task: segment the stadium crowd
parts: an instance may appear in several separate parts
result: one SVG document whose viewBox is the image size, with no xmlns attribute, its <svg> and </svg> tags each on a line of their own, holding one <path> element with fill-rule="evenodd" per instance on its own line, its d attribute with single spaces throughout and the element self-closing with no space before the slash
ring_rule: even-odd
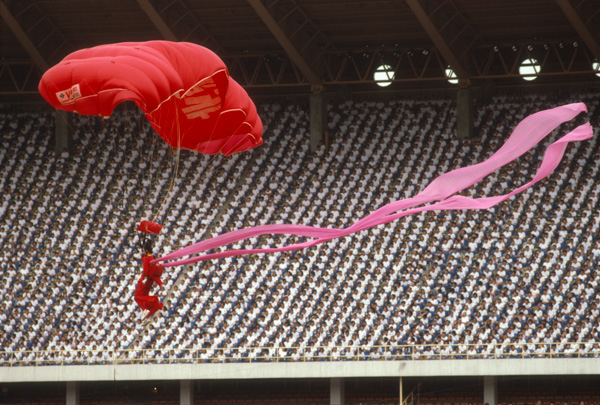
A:
<svg viewBox="0 0 600 405">
<path fill-rule="evenodd" d="M 600 254 L 599 232 L 599 99 L 590 93 L 573 96 L 499 96 L 477 107 L 477 137 L 458 141 L 453 101 L 345 101 L 329 107 L 328 141 L 311 153 L 307 107 L 299 104 L 264 104 L 259 110 L 265 126 L 263 147 L 229 157 L 171 151 L 137 112 L 124 110 L 107 120 L 73 115 L 74 144 L 72 152 L 54 153 L 54 115 L 50 112 L 18 112 L 8 108 L 0 112 L 0 264 L 2 271 L 0 287 L 0 365 L 33 362 L 102 362 L 116 359 L 197 357 L 203 361 L 383 359 L 400 358 L 600 356 L 600 273 L 593 270 Z M 166 309 L 147 327 L 141 326 L 133 294 L 141 268 L 136 227 L 141 219 L 153 219 L 165 227 L 155 244 L 159 255 L 227 231 L 261 224 L 286 223 L 343 228 L 388 202 L 413 196 L 440 174 L 485 160 L 501 146 L 517 123 L 532 112 L 575 101 L 586 102 L 596 137 L 570 146 L 558 170 L 536 186 L 489 210 L 422 213 L 301 251 L 223 259 L 166 269 L 162 292 Z M 532 179 L 545 150 L 541 146 L 464 191 L 469 196 L 501 195 Z M 287 236 L 263 236 L 242 247 L 276 246 L 302 240 Z M 545 145 L 574 126 L 571 122 L 549 136 Z"/>
</svg>

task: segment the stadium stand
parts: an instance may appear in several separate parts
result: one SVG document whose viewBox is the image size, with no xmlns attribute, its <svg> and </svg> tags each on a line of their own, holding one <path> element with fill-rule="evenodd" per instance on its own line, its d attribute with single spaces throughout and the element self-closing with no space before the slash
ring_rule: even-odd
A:
<svg viewBox="0 0 600 405">
<path fill-rule="evenodd" d="M 455 107 L 452 101 L 344 101 L 329 107 L 329 141 L 312 154 L 309 147 L 307 107 L 297 104 L 265 104 L 259 109 L 265 125 L 265 144 L 257 150 L 228 157 L 171 152 L 137 112 L 123 110 L 108 120 L 74 115 L 75 150 L 58 156 L 53 150 L 54 114 L 3 110 L 0 115 L 0 261 L 2 268 L 0 315 L 0 366 L 124 362 L 219 361 L 318 361 L 323 360 L 544 357 L 600 357 L 599 273 L 594 270 L 600 251 L 598 240 L 599 156 L 599 101 L 594 93 L 574 96 L 498 96 L 490 103 L 477 106 L 478 137 L 460 142 L 455 139 Z M 140 326 L 133 293 L 140 269 L 136 224 L 149 216 L 165 226 L 157 241 L 157 253 L 166 253 L 208 236 L 247 226 L 283 222 L 344 228 L 387 202 L 413 196 L 439 174 L 484 160 L 499 148 L 518 121 L 535 111 L 578 100 L 587 103 L 596 138 L 570 147 L 560 168 L 544 182 L 487 211 L 423 213 L 299 252 L 223 259 L 167 270 L 162 292 L 167 310 L 146 328 Z M 468 195 L 498 194 L 531 180 L 544 152 L 540 147 L 467 190 Z M 269 236 L 251 240 L 251 246 L 273 246 L 301 239 Z"/>
</svg>

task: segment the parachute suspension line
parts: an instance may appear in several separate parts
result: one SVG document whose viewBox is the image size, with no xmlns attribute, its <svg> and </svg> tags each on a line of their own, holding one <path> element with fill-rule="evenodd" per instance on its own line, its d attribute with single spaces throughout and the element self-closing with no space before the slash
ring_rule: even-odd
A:
<svg viewBox="0 0 600 405">
<path fill-rule="evenodd" d="M 161 201 L 161 197 L 162 191 L 161 187 L 160 180 L 156 180 L 153 193 L 156 197 L 156 200 L 154 204 L 153 203 L 154 209 L 150 211 L 151 213 L 151 220 L 156 220 L 160 222 L 157 218 L 159 212 L 162 204 Z M 158 176 L 158 173 L 162 173 L 169 168 L 172 163 L 171 160 L 167 159 L 168 154 L 166 152 L 160 160 L 159 164 L 155 165 L 156 169 L 152 172 L 156 176 Z M 156 138 L 155 136 L 153 142 L 155 146 L 153 148 L 153 155 L 155 150 L 160 150 L 160 143 L 154 142 Z"/>
<path fill-rule="evenodd" d="M 153 165 L 155 152 L 157 143 L 156 140 L 159 135 L 151 131 L 156 136 L 151 136 L 150 152 L 149 157 L 146 154 L 146 171 L 142 175 L 142 184 L 147 183 L 147 186 L 144 186 L 145 189 L 143 202 L 142 207 L 145 216 L 146 212 L 146 205 L 150 194 L 152 190 L 152 184 L 153 174 L 155 169 Z M 140 156 L 144 156 L 143 149 L 143 142 L 141 146 Z M 150 220 L 154 220 L 153 215 L 151 215 Z M 152 210 L 149 211 L 152 213 Z"/>
<path fill-rule="evenodd" d="M 178 175 L 181 149 L 180 150 L 179 146 L 174 154 L 175 160 L 173 166 L 171 179 L 168 191 L 165 195 L 165 199 L 163 200 L 163 204 L 168 196 L 172 193 L 174 186 L 175 181 Z M 162 207 L 161 205 L 161 209 L 162 211 Z"/>
<path fill-rule="evenodd" d="M 118 150 L 118 144 L 117 139 L 116 141 L 117 136 L 113 137 L 112 134 L 109 134 L 111 141 L 113 149 L 117 154 Z M 110 133 L 113 128 L 114 128 L 116 133 L 116 131 L 117 125 L 115 124 L 114 119 L 115 118 L 110 117 L 106 119 L 111 125 L 108 130 Z"/>
<path fill-rule="evenodd" d="M 84 149 L 90 154 L 94 152 L 94 151 L 100 143 L 99 137 L 88 119 L 87 122 L 87 126 L 89 132 L 95 139 L 94 143 L 96 148 L 92 149 L 92 142 L 87 142 L 87 138 L 86 140 L 87 144 Z M 68 126 L 74 135 L 77 131 L 76 128 L 72 124 L 63 114 L 58 114 L 61 118 Z M 57 110 L 58 111 L 66 111 L 64 110 Z"/>
<path fill-rule="evenodd" d="M 176 152 L 173 152 L 173 148 L 171 148 L 173 154 L 171 155 L 175 157 L 175 160 L 171 159 L 170 163 L 172 174 L 169 186 L 166 192 L 162 193 L 161 203 L 158 205 L 157 210 L 154 215 L 155 218 L 163 211 L 163 207 L 173 189 L 174 183 L 177 176 L 179 162 L 180 150 L 178 147 Z"/>
<path fill-rule="evenodd" d="M 154 205 L 153 212 L 152 210 L 151 220 L 162 224 L 162 221 L 158 217 L 165 199 L 163 192 L 162 182 L 162 178 L 164 173 L 163 166 L 166 168 L 170 168 L 172 164 L 172 160 L 165 162 L 167 153 L 162 156 L 160 164 L 157 168 L 156 174 L 158 177 L 154 190 L 157 199 Z"/>
<path fill-rule="evenodd" d="M 65 114 L 60 113 L 58 114 L 57 114 L 67 125 L 72 132 L 74 134 L 76 131 L 75 127 L 72 124 L 67 118 L 66 119 L 64 115 Z M 61 111 L 64 113 L 65 111 L 66 110 L 62 110 L 56 109 L 56 111 Z M 89 126 L 89 121 L 88 124 Z"/>
<path fill-rule="evenodd" d="M 164 204 L 167 200 L 173 189 L 174 184 L 178 173 L 179 165 L 180 154 L 181 148 L 181 129 L 179 120 L 179 116 L 177 112 L 177 107 L 178 106 L 174 105 L 175 110 L 174 113 L 176 130 L 177 138 L 177 143 L 176 152 L 173 152 L 173 147 L 171 147 L 172 157 L 174 154 L 175 160 L 171 159 L 172 174 L 170 183 L 166 193 L 163 194 L 162 201 L 158 206 L 158 210 L 155 215 L 156 216 L 163 211 L 162 209 Z"/>
<path fill-rule="evenodd" d="M 98 147 L 101 143 L 97 132 L 95 127 L 92 124 L 89 119 L 87 122 L 88 129 L 90 134 L 93 138 L 93 142 L 94 148 L 92 148 L 92 142 L 91 138 L 90 141 L 86 149 L 88 153 L 93 153 Z M 99 117 L 94 117 L 95 120 Z M 104 126 L 101 124 L 100 127 Z M 104 121 L 99 121 L 102 123 Z"/>
<path fill-rule="evenodd" d="M 118 160 L 119 152 L 123 152 L 123 158 L 125 158 L 125 153 L 126 147 L 121 151 L 121 140 L 125 140 L 126 132 L 128 125 L 128 119 L 125 119 L 125 124 L 121 133 L 119 127 L 113 120 L 113 124 L 115 127 L 115 133 L 116 135 L 113 140 L 114 149 Z M 120 189 L 120 197 L 117 197 L 118 201 L 113 202 L 123 209 L 124 209 L 124 194 Z M 119 175 L 121 179 L 125 179 L 126 175 L 125 168 L 125 164 L 123 163 L 119 165 L 120 167 L 118 170 L 120 171 Z M 126 116 L 126 106 L 125 108 L 125 112 L 121 113 Z"/>
<path fill-rule="evenodd" d="M 135 136 L 135 130 L 138 129 L 138 133 L 142 132 L 143 127 L 140 114 L 139 113 L 139 109 L 129 110 L 126 102 L 124 106 L 126 115 L 125 124 L 125 130 L 129 135 L 128 142 L 132 145 L 129 149 L 137 152 L 141 162 L 144 162 L 143 142 L 142 141 L 138 147 L 138 139 L 140 138 Z M 132 177 L 136 184 L 142 184 L 142 189 L 144 189 L 144 173 L 140 176 L 140 165 L 133 162 L 134 169 L 128 177 Z M 141 207 L 143 212 L 145 209 L 147 197 L 147 189 L 144 193 L 144 198 Z M 132 121 L 133 117 L 137 117 L 137 126 Z M 146 215 L 144 211 L 142 215 Z M 148 166 L 148 162 L 145 162 Z"/>
<path fill-rule="evenodd" d="M 60 114 L 56 114 L 62 118 L 59 119 L 61 119 L 65 122 L 72 132 L 74 135 L 77 131 L 75 127 L 74 127 L 70 121 L 64 115 L 59 113 Z M 94 136 L 95 138 L 95 144 L 96 146 L 100 144 L 98 137 L 88 119 L 87 124 L 90 134 Z M 91 142 L 87 142 L 87 138 L 86 140 L 87 144 L 85 145 L 85 149 L 90 156 L 93 152 L 91 145 Z M 64 110 L 58 110 L 57 108 L 57 111 L 63 111 L 64 113 Z M 83 141 L 82 144 L 83 146 Z"/>
</svg>

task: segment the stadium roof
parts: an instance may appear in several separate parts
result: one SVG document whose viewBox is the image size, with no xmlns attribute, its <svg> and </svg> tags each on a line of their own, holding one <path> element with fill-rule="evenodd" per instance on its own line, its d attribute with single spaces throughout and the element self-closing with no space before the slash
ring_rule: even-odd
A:
<svg viewBox="0 0 600 405">
<path fill-rule="evenodd" d="M 313 92 L 341 87 L 376 89 L 373 73 L 382 65 L 389 65 L 388 74 L 395 87 L 453 86 L 447 82 L 448 68 L 452 69 L 461 86 L 486 82 L 514 84 L 523 82 L 518 69 L 524 60 L 535 59 L 539 72 L 538 83 L 600 80 L 596 75 L 600 58 L 600 6 L 596 0 L 315 0 L 0 0 L 0 42 L 2 51 L 0 69 L 0 94 L 5 97 L 37 93 L 37 86 L 41 73 L 72 51 L 105 43 L 162 39 L 194 42 L 210 48 L 225 60 L 233 77 L 248 89 Z"/>
</svg>

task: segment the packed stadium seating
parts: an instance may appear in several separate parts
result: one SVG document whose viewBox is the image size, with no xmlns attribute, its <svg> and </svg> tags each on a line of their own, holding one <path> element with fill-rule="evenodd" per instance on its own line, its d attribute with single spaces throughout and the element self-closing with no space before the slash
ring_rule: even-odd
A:
<svg viewBox="0 0 600 405">
<path fill-rule="evenodd" d="M 3 276 L 0 285 L 0 366 L 17 364 L 98 363 L 113 361 L 275 361 L 329 360 L 600 356 L 600 273 L 593 271 L 600 255 L 599 224 L 599 102 L 595 94 L 580 94 L 573 96 L 501 95 L 477 107 L 477 137 L 457 141 L 455 107 L 451 100 L 344 101 L 329 106 L 328 142 L 310 152 L 307 108 L 299 104 L 266 104 L 259 108 L 265 127 L 263 147 L 229 157 L 171 151 L 137 112 L 124 109 L 109 119 L 73 116 L 74 144 L 72 153 L 54 153 L 54 115 L 50 112 L 20 112 L 8 107 L 0 112 L 0 264 Z M 575 101 L 586 102 L 596 137 L 569 147 L 558 171 L 538 185 L 489 210 L 422 213 L 298 252 L 228 258 L 166 269 L 161 295 L 167 308 L 147 327 L 141 326 L 133 294 L 140 271 L 137 223 L 150 217 L 165 226 L 155 243 L 157 256 L 205 238 L 251 225 L 287 223 L 344 228 L 389 201 L 413 196 L 437 176 L 452 169 L 480 162 L 499 148 L 520 119 L 535 111 Z M 466 190 L 466 196 L 501 194 L 532 179 L 544 152 L 540 147 Z M 265 236 L 232 247 L 280 246 L 303 239 L 285 236 Z M 566 124 L 548 138 L 554 139 L 575 124 Z"/>
</svg>

